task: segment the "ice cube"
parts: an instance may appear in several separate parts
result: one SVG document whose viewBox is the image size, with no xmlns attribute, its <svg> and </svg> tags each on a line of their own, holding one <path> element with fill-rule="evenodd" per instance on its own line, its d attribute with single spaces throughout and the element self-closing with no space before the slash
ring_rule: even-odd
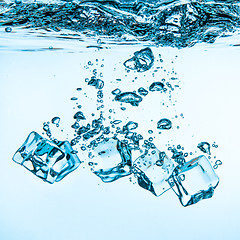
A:
<svg viewBox="0 0 240 240">
<path fill-rule="evenodd" d="M 135 160 L 133 166 L 134 167 L 133 171 L 135 175 L 137 178 L 138 184 L 143 188 L 150 191 L 151 192 L 155 195 L 158 196 L 162 195 L 164 192 L 170 189 L 170 187 L 167 181 L 169 177 L 172 173 L 174 169 L 174 163 L 168 157 L 165 153 L 166 152 L 161 152 L 157 149 L 156 149 L 152 151 L 152 152 L 144 154 Z"/>
<path fill-rule="evenodd" d="M 179 198 L 180 201 L 183 206 L 188 206 L 196 203 L 203 199 L 207 199 L 212 197 L 215 189 L 219 183 L 219 179 L 207 158 L 202 155 L 197 157 L 181 166 L 180 165 L 175 168 L 171 176 L 168 181 L 170 185 Z"/>
<path fill-rule="evenodd" d="M 103 182 L 112 182 L 120 178 L 131 174 L 132 159 L 131 158 L 131 151 L 127 144 L 121 141 L 116 138 L 109 138 L 111 139 L 106 139 L 98 144 L 93 150 L 91 157 L 92 157 L 94 173 L 99 177 L 100 177 Z"/>
<path fill-rule="evenodd" d="M 52 183 L 57 182 L 61 180 L 68 174 L 73 171 L 79 166 L 81 162 L 77 156 L 74 152 L 69 142 L 67 141 L 61 141 L 57 143 L 52 142 L 42 137 L 36 132 L 31 132 L 21 147 L 17 151 L 13 157 L 13 161 L 23 166 L 40 178 L 48 183 Z"/>
<path fill-rule="evenodd" d="M 78 168 L 81 162 L 76 153 L 78 152 L 74 151 L 71 145 L 68 141 L 60 141 L 57 145 L 64 153 L 65 154 L 64 158 L 57 162 L 57 160 L 52 166 L 52 170 L 56 172 L 57 172 L 57 177 L 55 181 L 58 182 L 71 172 Z"/>
</svg>

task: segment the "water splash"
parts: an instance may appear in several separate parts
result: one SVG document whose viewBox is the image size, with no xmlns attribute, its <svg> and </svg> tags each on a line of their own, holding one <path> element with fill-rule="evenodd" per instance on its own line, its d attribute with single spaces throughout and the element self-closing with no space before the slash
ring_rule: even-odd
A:
<svg viewBox="0 0 240 240">
<path fill-rule="evenodd" d="M 58 2 L 50 4 L 38 2 L 30 3 L 11 3 L 9 4 L 1 3 L 0 20 L 0 26 L 8 26 L 10 27 L 21 26 L 25 28 L 44 29 L 47 31 L 64 32 L 65 29 L 84 34 L 87 36 L 104 36 L 113 38 L 119 41 L 128 41 L 130 38 L 141 41 L 150 41 L 162 46 L 170 46 L 179 48 L 192 46 L 197 43 L 202 42 L 212 43 L 219 37 L 225 37 L 230 35 L 239 30 L 240 22 L 240 10 L 239 1 L 226 1 L 218 0 L 210 1 L 206 0 L 198 1 L 157 1 L 145 3 L 139 1 L 133 2 L 101 1 L 94 1 L 67 2 Z M 66 34 L 61 37 L 69 37 Z"/>
</svg>

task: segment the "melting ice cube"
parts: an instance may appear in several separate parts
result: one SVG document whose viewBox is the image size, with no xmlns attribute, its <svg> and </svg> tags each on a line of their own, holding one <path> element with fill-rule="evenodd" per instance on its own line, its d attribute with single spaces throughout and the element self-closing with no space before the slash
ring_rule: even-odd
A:
<svg viewBox="0 0 240 240">
<path fill-rule="evenodd" d="M 93 157 L 92 161 L 94 162 L 94 173 L 99 177 L 100 177 L 103 182 L 112 182 L 120 178 L 131 174 L 132 159 L 131 158 L 131 151 L 129 147 L 124 143 L 117 139 L 111 138 L 112 139 L 107 139 L 97 145 L 93 150 L 92 157 Z"/>
<path fill-rule="evenodd" d="M 171 176 L 168 181 L 170 185 L 179 198 L 180 201 L 183 206 L 188 206 L 196 203 L 203 199 L 211 198 L 213 196 L 214 190 L 217 186 L 219 182 L 219 179 L 207 158 L 202 155 L 197 157 L 181 166 L 180 165 L 175 168 Z"/>
<path fill-rule="evenodd" d="M 21 147 L 17 151 L 13 157 L 13 161 L 23 166 L 40 178 L 49 183 L 57 182 L 61 180 L 68 174 L 76 169 L 80 164 L 80 160 L 74 152 L 69 142 L 67 141 L 61 141 L 56 144 L 42 137 L 36 132 L 31 132 Z"/>
<path fill-rule="evenodd" d="M 159 196 L 163 194 L 166 191 L 170 189 L 170 187 L 167 181 L 169 177 L 172 173 L 174 169 L 174 165 L 172 161 L 168 158 L 165 152 L 161 152 L 155 148 L 154 152 L 148 153 L 141 156 L 134 161 L 133 167 L 134 167 L 133 171 L 138 180 L 138 184 L 145 189 L 151 191 L 154 195 Z"/>
<path fill-rule="evenodd" d="M 143 49 L 135 52 L 133 57 L 125 61 L 124 64 L 125 67 L 132 70 L 136 70 L 139 72 L 143 72 L 148 70 L 153 66 L 154 60 L 154 56 L 151 49 L 149 48 L 145 48 Z"/>
</svg>

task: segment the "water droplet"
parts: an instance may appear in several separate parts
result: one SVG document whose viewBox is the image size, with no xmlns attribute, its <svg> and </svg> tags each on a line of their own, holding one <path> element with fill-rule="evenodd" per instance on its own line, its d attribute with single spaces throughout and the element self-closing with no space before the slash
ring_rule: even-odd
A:
<svg viewBox="0 0 240 240">
<path fill-rule="evenodd" d="M 222 165 L 222 161 L 220 160 L 218 160 L 214 163 L 217 165 Z"/>
<path fill-rule="evenodd" d="M 128 131 L 136 129 L 138 127 L 138 123 L 131 121 L 129 121 L 123 128 L 123 130 L 127 130 Z"/>
<path fill-rule="evenodd" d="M 12 28 L 10 27 L 6 27 L 5 30 L 5 32 L 9 32 L 7 33 L 12 32 Z"/>
<path fill-rule="evenodd" d="M 104 86 L 104 82 L 100 79 L 98 79 L 94 76 L 92 77 L 91 78 L 88 82 L 88 85 L 93 86 L 97 89 L 102 89 Z"/>
<path fill-rule="evenodd" d="M 143 96 L 146 96 L 148 93 L 148 91 L 142 87 L 141 87 L 138 89 L 138 93 Z"/>
<path fill-rule="evenodd" d="M 111 92 L 113 95 L 117 95 L 121 93 L 121 90 L 118 88 L 116 89 Z"/>
<path fill-rule="evenodd" d="M 80 126 L 78 122 L 75 122 L 71 127 L 74 129 L 78 129 Z"/>
<path fill-rule="evenodd" d="M 77 97 L 73 97 L 69 100 L 75 101 L 79 99 Z"/>
<path fill-rule="evenodd" d="M 51 118 L 53 119 L 51 120 L 53 124 L 54 124 L 58 127 L 59 127 L 60 119 L 59 117 L 53 117 L 55 118 Z"/>
<path fill-rule="evenodd" d="M 73 150 L 72 149 L 71 154 L 77 154 L 79 152 L 77 150 Z"/>
<path fill-rule="evenodd" d="M 135 93 L 131 92 L 124 92 L 126 93 L 122 93 L 118 95 L 116 95 L 115 100 L 121 102 L 129 103 L 133 106 L 138 106 L 141 101 L 142 101 L 142 97 L 141 97 Z"/>
<path fill-rule="evenodd" d="M 207 142 L 202 142 L 197 145 L 197 146 L 201 151 L 210 155 L 211 155 L 210 150 L 210 144 Z"/>
<path fill-rule="evenodd" d="M 151 84 L 149 88 L 149 90 L 153 92 L 154 91 L 160 91 L 164 90 L 164 84 L 161 82 L 155 82 Z"/>
<path fill-rule="evenodd" d="M 160 129 L 168 130 L 172 128 L 172 122 L 168 119 L 164 118 L 160 120 L 159 120 L 157 124 L 157 128 Z"/>
<path fill-rule="evenodd" d="M 115 120 L 111 123 L 116 125 L 121 123 L 123 121 L 119 120 Z"/>
<path fill-rule="evenodd" d="M 76 113 L 73 117 L 74 119 L 81 120 L 86 120 L 85 116 L 84 116 L 83 112 L 80 111 Z"/>
<path fill-rule="evenodd" d="M 215 169 L 219 168 L 217 167 L 219 166 L 215 164 L 213 167 Z"/>
</svg>

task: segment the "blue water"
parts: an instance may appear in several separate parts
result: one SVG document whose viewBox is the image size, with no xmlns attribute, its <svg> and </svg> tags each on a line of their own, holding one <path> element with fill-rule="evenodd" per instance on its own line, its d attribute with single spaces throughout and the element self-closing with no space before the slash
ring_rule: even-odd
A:
<svg viewBox="0 0 240 240">
<path fill-rule="evenodd" d="M 218 213 L 216 205 L 221 202 L 221 183 L 216 190 L 217 197 L 213 194 L 218 182 L 216 172 L 224 168 L 226 162 L 219 159 L 219 151 L 224 148 L 212 122 L 219 118 L 210 118 L 206 130 L 188 126 L 198 124 L 190 120 L 192 114 L 201 123 L 212 114 L 209 110 L 204 119 L 205 109 L 209 109 L 204 99 L 204 92 L 207 88 L 216 89 L 200 78 L 197 91 L 187 76 L 182 74 L 183 70 L 201 69 L 194 77 L 204 72 L 204 51 L 219 51 L 225 54 L 223 49 L 238 48 L 239 8 L 239 1 L 145 1 L 144 3 L 135 1 L 85 1 L 75 2 L 57 1 L 50 3 L 21 1 L 14 3 L 1 3 L 0 14 L 2 64 L 3 68 L 2 79 L 8 79 L 10 85 L 2 81 L 2 97 L 8 100 L 3 110 L 7 117 L 3 120 L 9 132 L 14 132 L 15 139 L 6 158 L 9 162 L 17 148 L 23 158 L 23 162 L 18 162 L 37 176 L 28 176 L 28 172 L 17 167 L 11 187 L 19 183 L 20 190 L 27 183 L 30 189 L 40 189 L 42 195 L 34 200 L 43 207 L 46 202 L 60 201 L 54 194 L 63 196 L 62 190 L 75 196 L 73 201 L 76 208 L 71 206 L 69 211 L 59 202 L 54 209 L 53 221 L 58 222 L 54 229 L 75 226 L 72 232 L 66 228 L 63 235 L 57 234 L 57 239 L 65 239 L 68 232 L 72 239 L 106 239 L 103 235 L 103 230 L 112 234 L 125 218 L 124 226 L 129 236 L 136 236 L 140 239 L 172 236 L 169 239 L 177 237 L 164 222 L 168 218 L 170 213 L 176 217 L 180 212 L 192 220 L 196 211 L 200 215 L 197 226 L 190 224 L 195 231 L 205 217 L 201 215 L 205 208 L 212 210 L 204 214 L 211 218 Z M 38 148 L 42 148 L 45 154 L 39 154 L 38 150 L 34 150 L 28 156 L 22 155 L 23 147 L 19 148 L 23 143 L 29 133 L 34 129 L 64 155 L 52 157 L 52 152 L 40 142 Z M 127 225 L 134 220 L 133 215 L 140 217 L 141 210 L 145 214 L 141 216 L 149 220 L 146 224 L 151 231 L 143 228 L 143 224 L 138 224 L 138 232 L 134 234 Z M 44 235 L 30 231 L 26 234 L 26 228 L 20 223 L 20 239 L 41 239 Z M 0 231 L 4 239 L 16 239 L 16 235 L 9 233 L 9 220 L 5 211 L 7 230 Z M 63 215 L 71 220 L 65 225 L 57 221 L 58 207 L 63 209 Z M 32 216 L 38 223 L 44 218 L 39 210 L 40 219 L 28 212 L 24 220 L 35 229 L 28 219 Z M 63 141 L 71 145 L 72 151 L 62 150 L 58 144 Z M 49 188 L 39 181 L 37 177 L 47 182 L 61 181 Z M 12 85 L 13 96 L 11 100 L 5 96 L 4 90 L 10 89 Z M 164 233 L 161 227 L 159 231 L 154 219 L 158 219 L 168 232 Z M 187 213 L 178 208 L 182 205 L 195 209 Z M 34 196 L 29 192 L 19 200 L 24 206 L 23 201 Z M 211 234 L 211 238 L 226 236 L 226 232 Z M 17 116 L 17 123 L 10 125 L 10 116 Z M 91 221 L 100 234 L 90 232 Z M 76 164 L 68 159 L 75 156 L 81 160 Z M 181 105 L 183 99 L 188 99 L 188 109 Z M 205 233 L 201 233 L 196 239 L 200 239 L 210 232 L 210 227 Z M 196 106 L 190 106 L 189 96 L 194 92 L 192 99 Z M 44 223 L 48 236 L 53 236 L 49 227 Z M 230 239 L 235 239 L 237 231 L 235 227 Z M 122 234 L 107 239 L 122 239 Z M 196 62 L 185 61 L 192 55 Z M 213 72 L 207 76 L 208 82 L 214 76 Z M 198 156 L 204 153 L 206 158 L 198 160 Z M 187 86 L 193 88 L 185 96 Z M 179 233 L 179 239 L 187 239 L 183 234 Z M 16 212 L 21 211 L 16 204 L 14 208 Z M 76 227 L 80 221 L 84 229 Z M 69 201 L 72 197 L 64 196 L 65 201 Z M 31 161 L 34 169 L 28 168 Z M 99 228 L 94 218 L 100 221 Z M 200 81 L 206 88 L 201 89 Z M 181 204 L 176 197 L 171 188 L 174 190 Z M 12 225 L 16 230 L 17 222 Z M 180 172 L 186 172 L 183 178 Z M 84 224 L 81 212 L 86 220 Z M 85 207 L 93 209 L 88 212 Z M 124 216 L 123 209 L 128 212 Z M 154 217 L 156 211 L 160 214 Z M 99 214 L 96 218 L 94 211 Z M 52 209 L 49 204 L 48 211 Z"/>
</svg>

